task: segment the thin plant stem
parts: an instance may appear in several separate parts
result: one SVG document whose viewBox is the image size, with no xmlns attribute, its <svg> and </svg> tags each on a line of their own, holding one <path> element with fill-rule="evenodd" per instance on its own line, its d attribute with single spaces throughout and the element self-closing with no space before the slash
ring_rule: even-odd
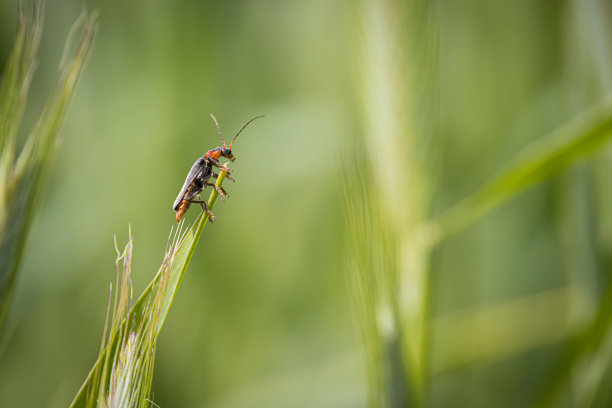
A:
<svg viewBox="0 0 612 408">
<path fill-rule="evenodd" d="M 106 347 L 102 350 L 83 384 L 72 402 L 71 407 L 88 407 L 92 400 L 98 400 L 88 395 L 88 390 L 99 390 L 98 381 L 106 383 L 108 374 L 104 371 L 105 361 L 113 361 L 120 351 L 122 343 L 120 337 L 131 322 L 138 322 L 145 318 L 152 293 L 156 293 L 160 285 L 164 286 L 164 298 L 160 303 L 161 307 L 155 314 L 155 327 L 152 335 L 157 337 L 162 327 L 170 307 L 194 252 L 205 225 L 210 217 L 204 210 L 197 218 L 195 222 L 183 236 L 177 232 L 179 243 L 173 246 L 172 264 L 169 266 L 170 270 L 166 278 L 162 279 L 164 275 L 164 268 L 160 268 L 159 271 L 134 304 L 108 340 Z M 218 196 L 216 189 L 212 189 L 208 202 L 208 209 L 213 210 Z M 222 168 L 216 182 L 217 187 L 221 187 L 227 175 L 227 171 Z"/>
</svg>

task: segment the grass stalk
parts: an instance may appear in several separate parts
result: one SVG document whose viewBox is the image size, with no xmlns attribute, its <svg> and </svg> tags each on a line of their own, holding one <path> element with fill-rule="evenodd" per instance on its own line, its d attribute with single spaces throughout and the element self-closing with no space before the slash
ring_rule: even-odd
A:
<svg viewBox="0 0 612 408">
<path fill-rule="evenodd" d="M 437 39 L 435 13 L 431 3 L 419 0 L 405 2 L 393 0 L 377 0 L 359 2 L 361 69 L 360 83 L 363 105 L 363 139 L 359 140 L 345 169 L 345 207 L 350 245 L 348 265 L 360 318 L 368 384 L 368 404 L 372 407 L 401 407 L 425 405 L 428 385 L 428 354 L 427 343 L 429 285 L 428 280 L 429 258 L 428 249 L 414 245 L 412 230 L 426 219 L 431 201 L 431 153 L 435 144 L 432 139 L 433 131 L 434 85 L 437 67 Z"/>
<path fill-rule="evenodd" d="M 18 156 L 16 151 L 17 137 L 26 103 L 29 89 L 36 64 L 35 60 L 42 33 L 44 3 L 40 2 L 34 6 L 34 16 L 28 19 L 20 8 L 16 40 L 0 85 L 0 278 L 0 335 L 4 329 L 27 237 L 47 180 L 50 168 L 54 160 L 60 140 L 60 134 L 69 104 L 75 92 L 92 45 L 96 21 L 96 14 L 83 14 L 73 27 L 66 43 L 66 51 L 59 68 L 53 90 Z M 76 50 L 72 51 L 72 39 L 80 31 L 81 38 Z"/>
<path fill-rule="evenodd" d="M 612 96 L 605 97 L 548 134 L 532 142 L 516 155 L 496 177 L 437 217 L 428 217 L 433 181 L 430 160 L 436 156 L 430 151 L 433 143 L 425 123 L 430 119 L 417 108 L 427 105 L 433 91 L 427 87 L 435 69 L 434 59 L 422 49 L 435 49 L 431 9 L 417 1 L 401 4 L 391 0 L 381 0 L 361 3 L 364 108 L 364 140 L 359 141 L 345 173 L 346 221 L 351 239 L 348 265 L 353 282 L 361 324 L 370 393 L 369 406 L 426 406 L 430 362 L 428 358 L 428 299 L 431 295 L 428 280 L 429 252 L 448 237 L 464 229 L 528 187 L 548 179 L 602 148 L 612 135 Z M 609 321 L 602 312 L 587 339 L 582 335 L 572 343 L 601 342 Z M 583 352 L 581 346 L 573 345 L 566 360 L 572 361 Z M 501 347 L 490 352 L 500 355 L 508 351 Z M 533 343 L 550 341 L 543 337 L 533 339 Z M 562 367 L 557 371 L 562 376 L 570 368 Z M 571 335 L 573 327 L 558 333 Z"/>
<path fill-rule="evenodd" d="M 127 301 L 130 297 L 126 292 L 132 288 L 125 283 L 129 278 L 129 272 L 125 273 L 125 262 L 131 257 L 131 246 L 130 242 L 120 259 L 128 258 L 124 262 L 124 271 L 120 295 L 116 297 L 108 337 L 105 328 L 101 350 L 97 359 L 73 401 L 70 407 L 96 407 L 101 401 L 112 407 L 112 401 L 129 401 L 128 406 L 148 407 L 156 342 L 171 305 L 179 287 L 209 216 L 206 212 L 202 212 L 197 218 L 195 222 L 185 233 L 181 233 L 184 220 L 180 223 L 167 249 L 160 270 L 133 305 Z M 218 196 L 216 189 L 212 189 L 208 202 L 208 209 L 213 209 Z M 221 170 L 216 182 L 217 187 L 221 187 L 227 175 L 227 170 Z M 118 390 L 124 391 L 121 395 L 117 395 Z"/>
</svg>

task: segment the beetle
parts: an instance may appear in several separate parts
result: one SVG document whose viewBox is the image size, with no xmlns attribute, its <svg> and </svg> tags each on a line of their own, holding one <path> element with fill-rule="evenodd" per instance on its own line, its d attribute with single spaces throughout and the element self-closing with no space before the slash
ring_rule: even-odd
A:
<svg viewBox="0 0 612 408">
<path fill-rule="evenodd" d="M 228 172 L 227 180 L 236 181 L 228 175 L 232 171 L 218 161 L 222 156 L 233 162 L 235 158 L 232 152 L 232 147 L 234 142 L 240 133 L 253 121 L 265 115 L 259 115 L 249 120 L 237 133 L 228 147 L 225 142 L 217 120 L 213 114 L 210 114 L 216 125 L 223 147 L 217 147 L 208 151 L 203 157 L 197 159 L 191 168 L 179 193 L 173 205 L 173 209 L 176 213 L 176 220 L 179 222 L 192 203 L 199 203 L 204 211 L 208 213 L 210 221 L 214 223 L 215 217 L 208 208 L 206 201 L 202 200 L 199 194 L 208 186 L 214 187 L 217 191 L 222 200 L 229 196 L 225 190 L 214 183 L 208 182 L 212 178 L 217 179 L 218 175 L 214 170 L 213 166 Z M 193 199 L 197 196 L 198 200 Z"/>
</svg>

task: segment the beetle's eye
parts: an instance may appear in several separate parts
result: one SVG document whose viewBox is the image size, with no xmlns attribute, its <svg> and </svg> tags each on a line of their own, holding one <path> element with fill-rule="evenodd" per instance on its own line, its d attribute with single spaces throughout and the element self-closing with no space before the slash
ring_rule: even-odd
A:
<svg viewBox="0 0 612 408">
<path fill-rule="evenodd" d="M 222 148 L 222 152 L 223 156 L 227 156 L 231 155 L 231 150 L 227 148 Z"/>
</svg>

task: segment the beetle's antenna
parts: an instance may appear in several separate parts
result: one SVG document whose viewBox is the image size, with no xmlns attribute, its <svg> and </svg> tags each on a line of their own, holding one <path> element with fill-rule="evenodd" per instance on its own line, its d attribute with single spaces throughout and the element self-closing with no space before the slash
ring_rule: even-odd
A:
<svg viewBox="0 0 612 408">
<path fill-rule="evenodd" d="M 238 136 L 250 123 L 256 119 L 257 119 L 262 117 L 266 115 L 259 115 L 249 120 L 238 132 L 232 141 L 229 147 L 230 151 L 234 142 Z"/>
<path fill-rule="evenodd" d="M 210 115 L 214 121 L 218 130 L 219 135 L 222 141 L 224 147 L 227 148 L 226 144 L 222 135 L 222 133 L 220 129 L 220 127 L 217 120 L 213 114 L 211 113 Z M 230 148 L 231 150 L 231 147 Z"/>
</svg>

